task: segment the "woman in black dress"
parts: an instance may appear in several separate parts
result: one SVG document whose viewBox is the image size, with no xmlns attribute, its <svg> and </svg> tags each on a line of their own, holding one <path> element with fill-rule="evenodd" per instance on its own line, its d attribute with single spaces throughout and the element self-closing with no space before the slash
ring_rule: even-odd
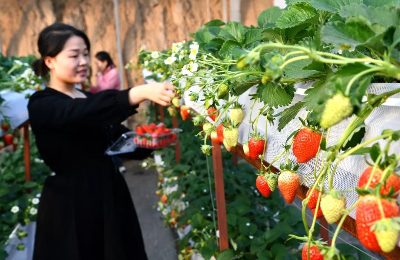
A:
<svg viewBox="0 0 400 260">
<path fill-rule="evenodd" d="M 85 81 L 89 68 L 89 58 L 90 44 L 86 35 L 80 30 L 65 24 L 56 23 L 45 28 L 39 35 L 38 46 L 42 58 L 34 62 L 33 66 L 37 74 L 44 76 L 50 73 L 50 81 L 46 89 L 33 94 L 28 104 L 29 116 L 32 130 L 36 137 L 37 145 L 44 162 L 57 174 L 46 179 L 41 197 L 38 214 L 34 253 L 34 260 L 147 260 L 138 220 L 128 188 L 121 174 L 115 170 L 111 158 L 104 153 L 108 145 L 129 129 L 123 127 L 120 123 L 135 112 L 138 104 L 147 98 L 163 106 L 168 105 L 173 95 L 173 85 L 157 83 L 139 86 L 124 91 L 108 90 L 93 95 L 76 89 L 74 85 Z M 136 159 L 143 159 L 151 154 L 147 149 L 137 149 L 130 157 Z"/>
</svg>

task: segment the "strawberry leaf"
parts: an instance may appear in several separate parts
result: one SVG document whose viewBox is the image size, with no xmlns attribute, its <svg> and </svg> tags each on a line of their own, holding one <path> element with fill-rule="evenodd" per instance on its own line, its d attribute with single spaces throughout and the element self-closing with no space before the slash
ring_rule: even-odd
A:
<svg viewBox="0 0 400 260">
<path fill-rule="evenodd" d="M 281 85 L 274 83 L 271 82 L 266 85 L 261 84 L 257 87 L 262 89 L 262 94 L 260 98 L 264 103 L 265 104 L 270 106 L 271 107 L 275 107 L 286 106 L 290 104 L 293 98 L 294 94 L 294 87 L 292 86 L 286 86 L 284 89 Z"/>
<path fill-rule="evenodd" d="M 283 11 L 283 10 L 278 7 L 274 6 L 276 7 L 272 7 L 262 12 L 261 13 L 258 17 L 257 20 L 257 22 L 260 28 L 264 28 L 275 27 L 275 24 L 278 18 L 282 15 Z"/>
<path fill-rule="evenodd" d="M 284 110 L 278 114 L 278 115 L 282 116 L 279 118 L 278 128 L 278 131 L 281 131 L 289 122 L 293 120 L 302 108 L 304 107 L 305 103 L 300 101 L 289 107 Z"/>
<path fill-rule="evenodd" d="M 349 137 L 344 143 L 341 150 L 346 150 L 350 148 L 352 148 L 361 143 L 361 142 L 364 137 L 366 131 L 365 130 L 365 123 L 363 122 L 353 131 Z"/>
<path fill-rule="evenodd" d="M 377 162 L 376 161 L 378 158 L 381 151 L 380 148 L 379 143 L 374 144 L 371 148 L 370 146 L 370 151 L 369 153 L 371 158 L 373 162 Z"/>
<path fill-rule="evenodd" d="M 248 29 L 248 30 L 245 35 L 245 44 L 247 45 L 252 43 L 256 41 L 261 41 L 262 39 L 262 29 L 258 28 L 256 29 Z"/>
<path fill-rule="evenodd" d="M 235 255 L 233 250 L 232 249 L 228 249 L 223 251 L 218 255 L 217 260 L 231 260 L 235 258 Z"/>
<path fill-rule="evenodd" d="M 232 49 L 236 47 L 241 47 L 241 45 L 235 40 L 228 40 L 224 42 L 219 51 L 219 55 L 222 57 L 230 57 L 232 53 Z"/>
<path fill-rule="evenodd" d="M 335 0 L 310 0 L 306 2 L 309 2 L 315 9 L 320 10 L 322 10 L 332 12 L 336 12 L 340 10 L 343 6 L 345 6 L 357 3 L 362 4 L 363 2 L 363 0 L 343 0 L 339 1 Z"/>
<path fill-rule="evenodd" d="M 244 25 L 240 23 L 236 22 L 230 22 L 226 24 L 219 34 L 219 36 L 228 40 L 233 40 L 239 43 L 243 43 L 245 38 L 246 29 Z"/>
<path fill-rule="evenodd" d="M 217 27 L 225 25 L 226 24 L 222 21 L 218 19 L 213 19 L 215 20 L 212 20 L 206 23 L 205 26 L 209 27 L 213 26 L 217 26 Z"/>
<path fill-rule="evenodd" d="M 283 29 L 287 28 L 291 28 L 295 26 L 299 25 L 313 17 L 317 15 L 316 14 L 313 7 L 308 4 L 303 3 L 299 3 L 289 7 L 288 10 L 284 11 L 282 15 L 277 19 L 276 23 L 276 27 Z"/>
</svg>

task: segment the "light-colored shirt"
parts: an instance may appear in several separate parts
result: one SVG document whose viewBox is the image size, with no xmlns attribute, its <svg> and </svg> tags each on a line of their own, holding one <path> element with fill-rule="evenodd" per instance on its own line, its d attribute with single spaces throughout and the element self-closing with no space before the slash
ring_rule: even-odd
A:
<svg viewBox="0 0 400 260">
<path fill-rule="evenodd" d="M 109 89 L 113 89 L 120 90 L 120 87 L 121 81 L 119 77 L 119 74 L 117 70 L 114 66 L 110 66 L 102 73 L 98 75 L 97 76 L 97 87 L 95 86 L 91 86 L 90 88 L 90 92 L 92 93 L 96 93 L 105 90 Z"/>
</svg>

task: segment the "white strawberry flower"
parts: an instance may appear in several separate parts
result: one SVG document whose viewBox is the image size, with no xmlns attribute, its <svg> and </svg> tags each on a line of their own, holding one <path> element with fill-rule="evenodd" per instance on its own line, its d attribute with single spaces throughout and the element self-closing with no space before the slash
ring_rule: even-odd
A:
<svg viewBox="0 0 400 260">
<path fill-rule="evenodd" d="M 144 62 L 144 66 L 146 66 L 147 67 L 149 63 L 147 60 L 145 61 Z"/>
<path fill-rule="evenodd" d="M 207 216 L 210 217 L 211 217 L 211 213 L 208 213 Z"/>
<path fill-rule="evenodd" d="M 250 223 L 246 223 L 246 226 L 250 226 Z"/>
<path fill-rule="evenodd" d="M 163 215 L 167 215 L 168 214 L 168 210 L 166 209 L 165 208 L 162 212 Z"/>
<path fill-rule="evenodd" d="M 182 72 L 181 70 L 182 75 L 191 76 L 193 76 L 193 74 L 189 69 L 188 71 L 188 66 L 186 65 L 185 64 L 182 68 Z"/>
<path fill-rule="evenodd" d="M 249 236 L 250 240 L 251 239 L 255 238 L 253 236 Z"/>
<path fill-rule="evenodd" d="M 41 196 L 41 194 L 39 193 L 35 196 L 38 198 L 42 197 Z"/>
<path fill-rule="evenodd" d="M 13 206 L 11 210 L 12 213 L 16 213 L 19 212 L 19 207 L 17 206 Z"/>
<path fill-rule="evenodd" d="M 39 203 L 39 199 L 38 198 L 34 198 L 33 200 L 32 198 L 32 203 L 36 205 L 37 204 Z"/>
<path fill-rule="evenodd" d="M 170 57 L 168 57 L 165 61 L 164 59 L 164 63 L 167 65 L 170 65 L 175 62 L 177 58 L 172 56 Z"/>
<path fill-rule="evenodd" d="M 207 190 L 205 189 L 202 191 L 205 193 L 207 193 Z"/>
<path fill-rule="evenodd" d="M 29 212 L 31 215 L 36 215 L 38 211 L 37 210 L 36 208 L 31 208 Z"/>
<path fill-rule="evenodd" d="M 151 56 L 154 60 L 155 59 L 159 57 L 159 53 L 157 51 L 153 51 L 151 54 Z"/>
<path fill-rule="evenodd" d="M 198 50 L 199 46 L 200 45 L 196 42 L 193 42 L 189 47 L 191 48 L 189 49 L 194 49 Z"/>
<path fill-rule="evenodd" d="M 143 167 L 141 168 L 146 168 L 148 166 L 147 162 L 143 162 L 141 166 Z"/>
<path fill-rule="evenodd" d="M 189 66 L 189 70 L 192 72 L 196 72 L 198 69 L 198 64 L 196 63 L 190 63 Z"/>
</svg>

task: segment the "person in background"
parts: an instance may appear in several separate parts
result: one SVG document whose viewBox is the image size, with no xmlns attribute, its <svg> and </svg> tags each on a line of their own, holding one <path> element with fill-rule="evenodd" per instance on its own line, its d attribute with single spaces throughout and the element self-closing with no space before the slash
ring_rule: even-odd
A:
<svg viewBox="0 0 400 260">
<path fill-rule="evenodd" d="M 120 123 L 136 112 L 139 104 L 148 99 L 162 106 L 169 106 L 174 95 L 174 88 L 171 84 L 151 83 L 124 90 L 109 89 L 93 94 L 76 89 L 74 84 L 81 84 L 86 80 L 90 63 L 90 41 L 85 33 L 67 24 L 55 23 L 43 29 L 39 35 L 38 48 L 41 58 L 32 64 L 35 73 L 45 78 L 50 74 L 50 80 L 44 90 L 35 92 L 30 98 L 28 105 L 29 117 L 31 128 L 36 138 L 36 145 L 43 160 L 55 174 L 46 178 L 41 195 L 37 218 L 33 260 L 147 260 L 146 253 L 139 222 L 129 190 L 124 178 L 115 168 L 111 157 L 105 154 L 108 144 L 129 130 Z M 138 148 L 134 152 L 125 154 L 126 158 L 142 160 L 152 155 L 153 150 Z"/>
<path fill-rule="evenodd" d="M 113 61 L 108 53 L 104 51 L 101 51 L 95 54 L 95 62 L 97 69 L 96 75 L 97 81 L 97 86 L 90 86 L 90 93 L 97 93 L 101 91 L 109 89 L 113 89 L 120 90 L 121 78 L 120 80 L 119 74 L 115 66 Z"/>
</svg>

